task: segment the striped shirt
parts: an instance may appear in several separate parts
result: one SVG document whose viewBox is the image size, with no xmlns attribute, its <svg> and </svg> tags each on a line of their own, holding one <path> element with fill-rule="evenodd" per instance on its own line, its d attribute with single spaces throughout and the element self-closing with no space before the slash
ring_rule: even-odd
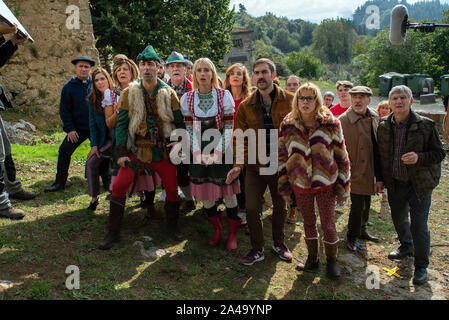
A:
<svg viewBox="0 0 449 320">
<path fill-rule="evenodd" d="M 407 169 L 405 164 L 401 160 L 402 155 L 406 153 L 407 127 L 410 115 L 403 121 L 398 124 L 397 125 L 394 114 L 391 119 L 392 123 L 393 133 L 393 177 L 395 179 L 404 182 L 408 181 Z"/>
</svg>

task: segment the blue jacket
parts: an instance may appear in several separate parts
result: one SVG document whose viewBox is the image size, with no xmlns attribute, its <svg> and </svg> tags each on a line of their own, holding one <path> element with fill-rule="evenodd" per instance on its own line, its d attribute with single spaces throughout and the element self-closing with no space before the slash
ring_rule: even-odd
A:
<svg viewBox="0 0 449 320">
<path fill-rule="evenodd" d="M 61 93 L 60 106 L 60 116 L 63 123 L 63 129 L 66 133 L 73 131 L 89 131 L 89 107 L 86 98 L 92 89 L 92 81 L 90 77 L 87 84 L 83 84 L 75 75 L 64 86 Z"/>
<path fill-rule="evenodd" d="M 101 115 L 94 112 L 93 108 L 89 106 L 89 117 L 90 139 L 90 143 L 91 147 L 96 146 L 100 148 L 105 144 L 108 131 L 108 128 L 106 124 L 105 119 L 104 109 L 102 109 L 102 113 Z"/>
</svg>

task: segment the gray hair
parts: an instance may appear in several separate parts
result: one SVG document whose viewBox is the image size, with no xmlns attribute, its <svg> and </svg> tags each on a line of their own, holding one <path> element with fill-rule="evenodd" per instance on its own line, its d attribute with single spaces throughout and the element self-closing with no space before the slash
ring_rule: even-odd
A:
<svg viewBox="0 0 449 320">
<path fill-rule="evenodd" d="M 298 81 L 299 85 L 301 85 L 299 77 L 295 75 L 291 75 L 287 78 L 286 82 L 288 82 L 288 80 L 292 78 Z"/>
<path fill-rule="evenodd" d="M 393 94 L 400 93 L 404 93 L 407 95 L 408 99 L 411 99 L 413 96 L 412 92 L 410 88 L 404 85 L 399 85 L 392 88 L 389 93 L 389 99 L 391 99 L 391 97 Z"/>
<path fill-rule="evenodd" d="M 327 96 L 331 96 L 334 100 L 335 98 L 335 97 L 334 93 L 333 93 L 329 91 L 328 91 L 324 93 L 323 98 Z"/>
</svg>

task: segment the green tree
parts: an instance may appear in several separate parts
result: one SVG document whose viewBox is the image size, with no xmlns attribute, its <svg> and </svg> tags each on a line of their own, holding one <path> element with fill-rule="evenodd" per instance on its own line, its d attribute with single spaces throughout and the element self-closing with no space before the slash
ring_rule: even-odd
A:
<svg viewBox="0 0 449 320">
<path fill-rule="evenodd" d="M 218 0 L 214 1 L 200 0 L 90 0 L 90 5 L 94 30 L 97 41 L 97 47 L 103 55 L 122 53 L 126 54 L 131 58 L 135 58 L 147 45 L 151 44 L 162 58 L 168 56 L 173 48 L 193 58 L 205 56 L 218 63 L 231 48 L 230 36 L 234 23 L 234 9 L 229 10 L 230 0 Z"/>
<path fill-rule="evenodd" d="M 311 79 L 312 78 L 318 78 L 326 72 L 326 68 L 325 67 L 318 58 L 316 58 L 309 54 L 301 52 L 291 52 L 286 59 L 286 63 L 290 70 L 292 70 L 294 74 L 298 75 L 298 76 Z"/>
<path fill-rule="evenodd" d="M 267 58 L 271 60 L 275 63 L 278 76 L 287 76 L 292 73 L 285 62 L 285 58 L 283 54 L 280 50 L 275 47 L 266 44 L 261 40 L 257 40 L 254 46 L 253 56 L 255 60 L 262 58 Z"/>
<path fill-rule="evenodd" d="M 368 48 L 366 52 L 357 56 L 354 60 L 354 65 L 360 69 L 360 80 L 365 85 L 375 87 L 379 87 L 379 75 L 389 72 L 395 72 L 404 74 L 419 73 L 425 72 L 426 60 L 427 56 L 425 47 L 427 47 L 429 39 L 428 35 L 417 32 L 407 32 L 407 39 L 404 44 L 398 47 L 393 46 L 389 40 L 389 27 L 386 27 L 384 30 L 380 31 L 374 39 L 368 44 Z"/>
<path fill-rule="evenodd" d="M 351 21 L 343 19 L 326 19 L 317 27 L 313 30 L 313 50 L 316 56 L 326 63 L 346 63 L 350 61 L 352 52 L 352 49 L 357 37 L 356 33 L 352 25 Z"/>
<path fill-rule="evenodd" d="M 448 73 L 449 59 L 449 52 L 448 48 L 449 40 L 449 29 L 441 28 L 436 31 L 431 37 L 424 47 L 426 53 L 429 57 L 425 61 L 425 71 L 432 76 L 436 83 L 439 87 L 440 81 L 440 76 Z M 449 24 L 449 9 L 443 12 L 443 17 L 440 22 L 445 24 Z"/>
</svg>

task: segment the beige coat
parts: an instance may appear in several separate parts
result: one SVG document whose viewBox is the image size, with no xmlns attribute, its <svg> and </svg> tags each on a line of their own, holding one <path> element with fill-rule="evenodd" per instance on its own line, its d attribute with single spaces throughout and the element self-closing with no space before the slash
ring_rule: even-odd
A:
<svg viewBox="0 0 449 320">
<path fill-rule="evenodd" d="M 339 117 L 342 126 L 345 141 L 351 163 L 351 194 L 370 195 L 374 194 L 375 175 L 374 164 L 373 142 L 371 132 L 373 126 L 375 138 L 377 141 L 377 130 L 379 123 L 379 115 L 374 109 L 369 108 L 372 118 L 363 118 L 359 115 L 351 107 Z"/>
</svg>

